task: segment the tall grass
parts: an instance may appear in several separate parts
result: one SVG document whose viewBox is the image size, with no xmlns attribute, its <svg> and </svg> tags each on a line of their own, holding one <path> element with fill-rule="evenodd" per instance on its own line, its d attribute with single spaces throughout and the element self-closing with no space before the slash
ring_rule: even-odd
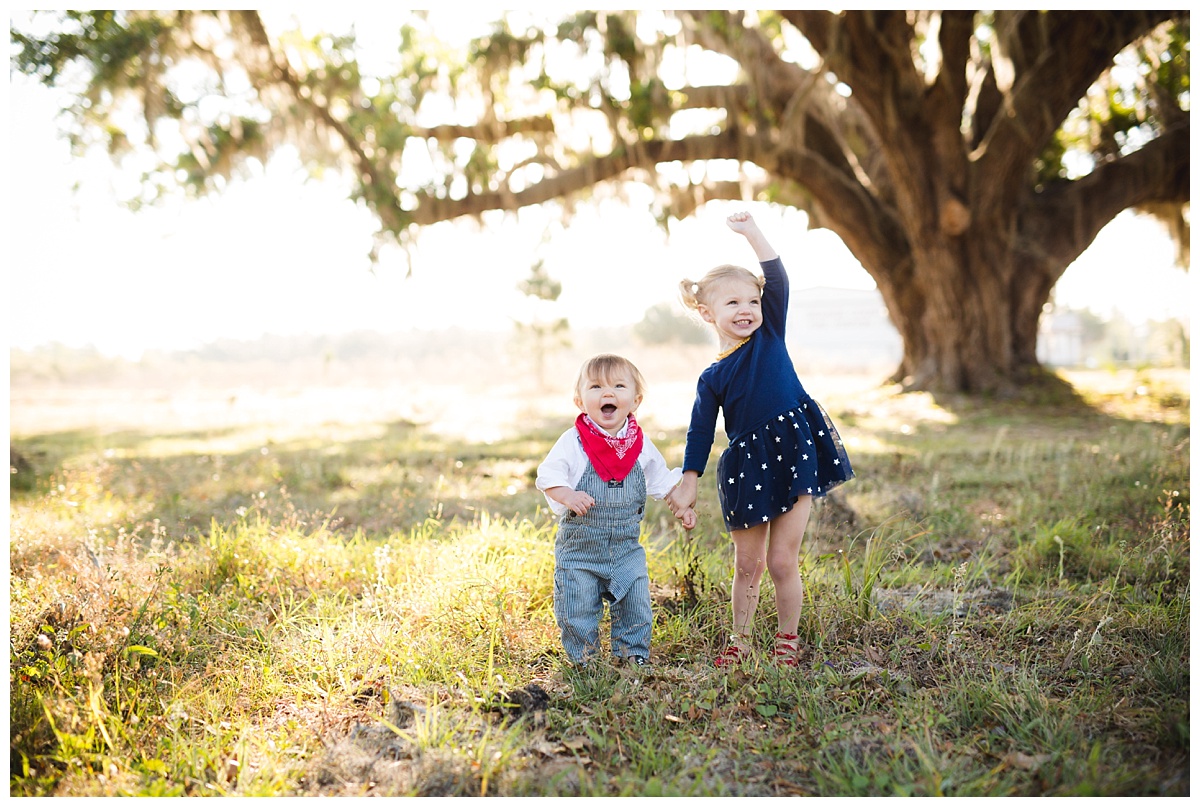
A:
<svg viewBox="0 0 1200 807">
<path fill-rule="evenodd" d="M 13 447 L 35 465 L 10 487 L 10 790 L 13 795 L 823 795 L 1187 795 L 1190 791 L 1190 531 L 1188 422 L 1173 390 L 1163 406 L 1123 410 L 1120 398 L 1055 409 L 945 402 L 888 393 L 831 407 L 850 439 L 859 478 L 817 507 L 801 559 L 807 598 L 800 628 L 807 650 L 800 670 L 779 670 L 769 662 L 773 593 L 765 582 L 753 659 L 738 671 L 716 670 L 710 660 L 728 631 L 730 554 L 712 489 L 702 487 L 701 527 L 684 534 L 660 503 L 649 504 L 645 531 L 656 610 L 651 673 L 605 665 L 584 671 L 565 666 L 552 613 L 553 523 L 532 483 L 532 471 L 558 434 L 552 427 L 481 445 L 435 435 L 413 423 L 395 423 L 349 437 L 335 426 L 287 441 L 239 432 L 14 435 Z M 673 431 L 655 441 L 678 462 L 683 434 Z M 537 709 L 517 707 L 535 684 L 549 699 Z"/>
</svg>

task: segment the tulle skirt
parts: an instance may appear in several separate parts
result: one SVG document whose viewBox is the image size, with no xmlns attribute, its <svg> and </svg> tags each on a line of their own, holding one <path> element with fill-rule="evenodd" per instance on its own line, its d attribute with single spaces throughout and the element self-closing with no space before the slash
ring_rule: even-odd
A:
<svg viewBox="0 0 1200 807">
<path fill-rule="evenodd" d="M 734 437 L 718 461 L 718 489 L 725 523 L 729 530 L 744 529 L 767 522 L 791 509 L 801 496 L 820 497 L 855 475 L 839 434 L 825 411 L 816 401 L 808 398 L 751 431 Z"/>
</svg>

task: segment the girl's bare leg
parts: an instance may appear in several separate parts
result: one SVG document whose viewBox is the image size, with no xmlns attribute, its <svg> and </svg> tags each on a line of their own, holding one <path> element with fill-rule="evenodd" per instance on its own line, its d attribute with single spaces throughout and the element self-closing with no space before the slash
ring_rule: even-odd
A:
<svg viewBox="0 0 1200 807">
<path fill-rule="evenodd" d="M 767 549 L 768 525 L 764 524 L 750 529 L 730 531 L 735 549 L 734 574 L 732 584 L 733 633 L 737 636 L 744 637 L 750 635 L 759 599 L 761 577 L 768 567 Z"/>
<path fill-rule="evenodd" d="M 803 604 L 803 582 L 799 572 L 799 553 L 812 506 L 812 496 L 802 496 L 790 511 L 777 517 L 770 522 L 769 539 L 766 549 L 766 566 L 775 587 L 779 632 L 790 635 L 796 634 Z"/>
</svg>

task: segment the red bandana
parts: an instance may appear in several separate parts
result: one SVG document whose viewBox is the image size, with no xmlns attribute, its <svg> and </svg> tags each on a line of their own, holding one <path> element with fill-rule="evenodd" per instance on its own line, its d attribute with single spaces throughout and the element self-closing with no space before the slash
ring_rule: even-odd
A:
<svg viewBox="0 0 1200 807">
<path fill-rule="evenodd" d="M 598 427 L 585 413 L 581 413 L 576 420 L 576 427 L 585 453 L 599 476 L 606 481 L 621 481 L 627 476 L 640 456 L 643 444 L 643 435 L 632 413 L 628 417 L 628 425 L 625 438 L 614 437 Z"/>
</svg>

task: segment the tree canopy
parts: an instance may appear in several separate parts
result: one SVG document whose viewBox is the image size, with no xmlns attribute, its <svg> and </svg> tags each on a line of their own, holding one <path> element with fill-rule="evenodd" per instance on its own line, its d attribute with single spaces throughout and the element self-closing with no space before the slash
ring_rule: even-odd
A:
<svg viewBox="0 0 1200 807">
<path fill-rule="evenodd" d="M 39 16 L 13 34 L 15 68 L 72 91 L 71 135 L 80 149 L 98 143 L 145 174 L 139 201 L 148 203 L 171 188 L 210 193 L 286 146 L 295 148 L 313 171 L 337 168 L 353 178 L 352 196 L 376 213 L 382 239 L 406 239 L 431 223 L 542 204 L 572 205 L 632 181 L 657 190 L 652 214 L 665 224 L 714 199 L 760 199 L 805 210 L 812 226 L 834 230 L 875 280 L 904 343 L 904 358 L 894 377 L 913 387 L 970 391 L 1007 390 L 1036 377 L 1038 320 L 1058 277 L 1114 216 L 1130 207 L 1152 212 L 1171 224 L 1186 262 L 1190 161 L 1189 14 L 1185 11 L 712 11 L 583 11 L 542 17 L 510 11 L 488 32 L 463 45 L 452 44 L 418 11 L 399 21 L 391 58 L 368 60 L 360 43 L 367 18 L 342 31 L 311 34 L 257 11 L 76 11 Z"/>
</svg>

